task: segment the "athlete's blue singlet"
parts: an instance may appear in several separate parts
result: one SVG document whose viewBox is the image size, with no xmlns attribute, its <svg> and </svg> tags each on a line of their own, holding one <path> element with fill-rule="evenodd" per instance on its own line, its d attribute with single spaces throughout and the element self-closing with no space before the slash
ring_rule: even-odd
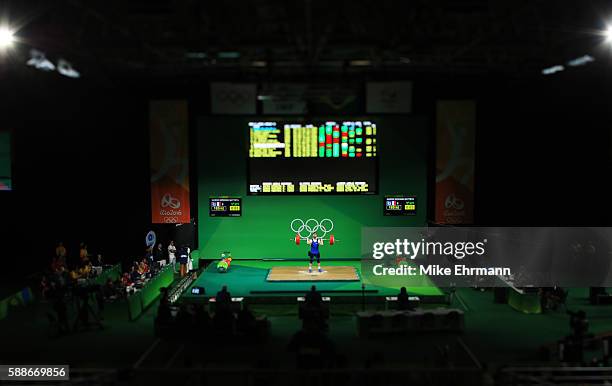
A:
<svg viewBox="0 0 612 386">
<path fill-rule="evenodd" d="M 311 241 L 310 248 L 311 246 L 310 251 L 312 254 L 319 254 L 319 244 L 318 239 L 316 240 L 312 239 L 314 240 Z"/>
</svg>

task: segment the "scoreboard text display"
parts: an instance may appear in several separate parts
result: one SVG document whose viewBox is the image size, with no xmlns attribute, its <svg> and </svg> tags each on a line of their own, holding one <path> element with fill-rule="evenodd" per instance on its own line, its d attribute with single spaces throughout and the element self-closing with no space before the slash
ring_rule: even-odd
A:
<svg viewBox="0 0 612 386">
<path fill-rule="evenodd" d="M 370 121 L 314 121 L 310 122 L 268 121 L 268 122 L 249 122 L 249 164 L 247 193 L 252 195 L 311 194 L 376 194 L 378 190 L 378 157 L 377 128 L 375 123 Z"/>
<path fill-rule="evenodd" d="M 219 198 L 209 198 L 209 215 L 212 217 L 237 217 L 241 216 L 242 212 L 241 198 L 217 197 Z"/>
<path fill-rule="evenodd" d="M 384 216 L 405 216 L 416 215 L 416 197 L 412 196 L 386 196 L 384 202 Z"/>
</svg>

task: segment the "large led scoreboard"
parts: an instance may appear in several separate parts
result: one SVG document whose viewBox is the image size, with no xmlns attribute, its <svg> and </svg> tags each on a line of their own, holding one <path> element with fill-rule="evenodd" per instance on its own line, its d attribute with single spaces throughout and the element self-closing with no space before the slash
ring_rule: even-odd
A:
<svg viewBox="0 0 612 386">
<path fill-rule="evenodd" d="M 376 194 L 378 190 L 378 157 L 377 128 L 375 123 L 370 121 L 330 121 L 294 122 L 266 121 L 266 122 L 249 122 L 249 163 L 247 192 L 252 195 L 305 194 Z"/>
</svg>

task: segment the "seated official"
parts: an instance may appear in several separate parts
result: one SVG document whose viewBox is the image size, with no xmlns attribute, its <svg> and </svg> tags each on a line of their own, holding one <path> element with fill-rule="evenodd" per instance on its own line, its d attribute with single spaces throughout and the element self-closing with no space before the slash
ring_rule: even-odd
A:
<svg viewBox="0 0 612 386">
<path fill-rule="evenodd" d="M 321 295 L 316 289 L 316 285 L 312 285 L 311 289 L 305 296 L 305 304 L 307 307 L 314 308 L 321 308 L 323 300 Z"/>
<path fill-rule="evenodd" d="M 400 292 L 397 297 L 397 309 L 400 310 L 414 310 L 414 308 L 410 301 L 409 296 L 405 287 L 401 287 Z"/>
</svg>

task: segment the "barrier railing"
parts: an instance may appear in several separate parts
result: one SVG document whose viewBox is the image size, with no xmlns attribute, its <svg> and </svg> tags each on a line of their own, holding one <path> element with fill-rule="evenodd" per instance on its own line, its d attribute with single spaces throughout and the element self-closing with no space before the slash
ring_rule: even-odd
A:
<svg viewBox="0 0 612 386">
<path fill-rule="evenodd" d="M 120 278 L 122 273 L 122 269 L 121 264 L 116 264 L 105 269 L 94 279 L 95 283 L 100 285 L 104 285 L 109 278 L 114 281 Z"/>
<path fill-rule="evenodd" d="M 128 314 L 129 320 L 135 320 L 159 297 L 161 288 L 169 286 L 174 281 L 174 272 L 172 266 L 165 266 L 159 273 L 144 284 L 143 288 L 128 296 L 127 300 L 128 308 Z"/>
<path fill-rule="evenodd" d="M 33 296 L 30 287 L 26 287 L 15 293 L 0 300 L 0 320 L 5 319 L 8 315 L 8 311 L 10 306 L 16 306 L 18 305 L 23 306 L 33 301 Z"/>
</svg>

